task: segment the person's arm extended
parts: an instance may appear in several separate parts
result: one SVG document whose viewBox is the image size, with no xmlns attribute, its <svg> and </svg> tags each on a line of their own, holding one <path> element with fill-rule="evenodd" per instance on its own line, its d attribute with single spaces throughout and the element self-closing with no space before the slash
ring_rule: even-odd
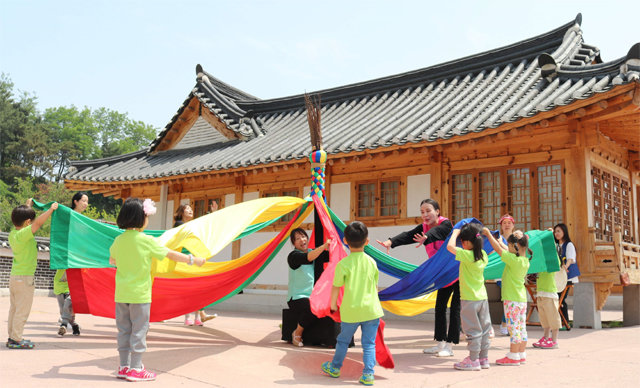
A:
<svg viewBox="0 0 640 388">
<path fill-rule="evenodd" d="M 453 224 L 449 220 L 445 220 L 438 225 L 432 228 L 424 234 L 426 238 L 423 242 L 424 245 L 438 241 L 444 241 L 449 235 L 453 229 Z"/>
<path fill-rule="evenodd" d="M 488 228 L 484 227 L 481 232 L 486 236 L 496 253 L 501 256 L 504 249 L 502 245 L 495 239 Z"/>
<path fill-rule="evenodd" d="M 307 253 L 307 258 L 308 262 L 313 262 L 323 251 L 328 250 L 332 240 L 331 239 L 327 239 L 327 241 L 322 245 Z"/>
<path fill-rule="evenodd" d="M 58 207 L 58 203 L 54 202 L 49 209 L 41 214 L 35 219 L 31 225 L 31 229 L 33 234 L 34 234 L 43 226 L 46 221 L 51 215 Z M 31 200 L 30 199 L 27 203 L 30 207 L 31 205 Z"/>
<path fill-rule="evenodd" d="M 390 249 L 397 246 L 406 245 L 414 243 L 414 236 L 419 233 L 422 233 L 423 229 L 422 223 L 416 226 L 416 227 L 409 231 L 403 232 L 399 234 L 384 241 L 376 240 L 379 244 L 386 248 L 388 254 Z"/>
<path fill-rule="evenodd" d="M 448 243 L 447 246 L 448 251 L 455 255 L 457 253 L 456 250 L 456 242 L 457 238 L 460 233 L 460 229 L 454 229 L 451 233 L 451 235 Z"/>
<path fill-rule="evenodd" d="M 205 258 L 196 257 L 178 252 L 177 251 L 169 250 L 167 254 L 167 257 L 172 260 L 178 262 L 182 262 L 190 264 L 190 265 L 195 263 L 199 267 L 205 264 Z M 190 261 L 193 259 L 193 262 Z"/>
<path fill-rule="evenodd" d="M 337 302 L 339 294 L 339 292 L 341 287 L 332 286 L 331 295 L 331 311 L 337 311 L 338 309 Z"/>
</svg>

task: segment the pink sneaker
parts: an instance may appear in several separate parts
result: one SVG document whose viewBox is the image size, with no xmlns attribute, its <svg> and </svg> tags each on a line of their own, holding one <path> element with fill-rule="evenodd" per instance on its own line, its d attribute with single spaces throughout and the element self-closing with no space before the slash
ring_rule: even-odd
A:
<svg viewBox="0 0 640 388">
<path fill-rule="evenodd" d="M 203 322 L 200 319 L 196 318 L 194 322 L 194 325 L 197 326 L 203 326 Z"/>
<path fill-rule="evenodd" d="M 488 358 L 480 358 L 479 361 L 481 369 L 489 369 L 490 367 L 490 363 Z"/>
<path fill-rule="evenodd" d="M 536 348 L 540 348 L 542 347 L 541 345 L 545 343 L 547 340 L 547 338 L 543 336 L 538 342 L 532 344 L 532 346 Z"/>
<path fill-rule="evenodd" d="M 526 363 L 526 358 L 522 358 L 521 357 L 520 362 L 521 365 Z"/>
<path fill-rule="evenodd" d="M 467 357 L 460 362 L 454 364 L 454 368 L 459 370 L 468 371 L 480 371 L 481 369 L 480 363 L 479 360 L 472 361 L 469 357 Z"/>
<path fill-rule="evenodd" d="M 508 366 L 519 366 L 520 364 L 520 360 L 515 360 L 508 357 L 503 357 L 505 358 L 499 359 L 496 362 L 497 365 Z"/>
<path fill-rule="evenodd" d="M 128 366 L 120 366 L 117 372 L 117 373 L 116 377 L 120 379 L 126 379 L 129 368 Z"/>
<path fill-rule="evenodd" d="M 185 319 L 184 325 L 187 326 L 192 326 L 194 325 L 194 321 L 189 319 Z"/>
<path fill-rule="evenodd" d="M 129 369 L 126 378 L 127 381 L 151 381 L 156 379 L 156 374 L 152 372 L 147 371 L 143 366 L 141 370 L 133 369 Z"/>
<path fill-rule="evenodd" d="M 552 340 L 551 338 L 547 338 L 546 341 L 539 346 L 538 347 L 542 349 L 554 349 L 558 348 L 558 346 L 557 342 Z"/>
</svg>

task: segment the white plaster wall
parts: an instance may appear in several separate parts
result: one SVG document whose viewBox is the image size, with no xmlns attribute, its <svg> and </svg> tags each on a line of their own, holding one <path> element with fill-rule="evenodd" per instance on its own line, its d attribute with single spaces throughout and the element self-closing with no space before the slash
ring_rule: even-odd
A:
<svg viewBox="0 0 640 388">
<path fill-rule="evenodd" d="M 174 221 L 173 217 L 174 213 L 174 202 L 173 200 L 169 200 L 167 201 L 166 210 L 167 208 L 166 217 L 166 222 L 165 220 L 168 229 L 169 228 L 173 225 Z"/>
<path fill-rule="evenodd" d="M 344 220 L 348 220 L 350 217 L 350 201 L 351 197 L 350 193 L 351 183 L 348 182 L 344 183 L 330 184 L 330 203 L 329 205 L 332 210 L 340 219 Z"/>
<path fill-rule="evenodd" d="M 420 217 L 420 202 L 425 199 L 430 197 L 430 174 L 425 174 L 421 175 L 407 176 L 407 205 L 406 213 L 408 217 Z"/>
<path fill-rule="evenodd" d="M 255 192 L 247 192 L 243 193 L 243 197 L 242 201 L 245 202 L 251 200 L 258 199 L 259 197 L 259 192 L 257 191 Z"/>
<path fill-rule="evenodd" d="M 235 194 L 226 194 L 224 198 L 224 206 L 230 206 L 235 204 Z"/>
</svg>

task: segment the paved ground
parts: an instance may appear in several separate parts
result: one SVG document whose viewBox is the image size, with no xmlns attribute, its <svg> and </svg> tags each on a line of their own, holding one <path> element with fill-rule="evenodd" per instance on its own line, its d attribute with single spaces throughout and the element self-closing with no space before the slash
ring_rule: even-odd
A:
<svg viewBox="0 0 640 388">
<path fill-rule="evenodd" d="M 357 380 L 361 372 L 361 349 L 350 349 L 339 380 L 324 376 L 319 369 L 321 363 L 331 359 L 333 350 L 321 348 L 297 348 L 280 341 L 279 316 L 223 311 L 219 317 L 200 328 L 184 327 L 178 318 L 165 323 L 152 323 L 148 338 L 148 350 L 143 359 L 148 368 L 158 373 L 157 382 L 139 383 L 161 387 L 212 387 L 359 386 Z M 422 349 L 432 345 L 433 323 L 388 319 L 385 336 L 395 359 L 396 369 L 390 371 L 377 366 L 375 385 L 379 387 L 491 387 L 504 386 L 544 388 L 549 387 L 637 387 L 640 381 L 640 327 L 605 329 L 597 331 L 576 329 L 561 333 L 558 350 L 528 349 L 528 364 L 518 367 L 503 367 L 493 364 L 490 369 L 477 372 L 454 371 L 452 364 L 466 355 L 465 344 L 454 346 L 455 357 L 443 359 L 422 354 Z M 83 315 L 77 317 L 83 331 L 81 337 L 57 337 L 57 304 L 54 298 L 37 296 L 24 335 L 38 344 L 35 350 L 10 350 L 4 347 L 0 348 L 0 386 L 41 387 L 99 387 L 130 383 L 115 379 L 114 372 L 117 366 L 116 331 L 113 320 Z M 492 363 L 505 354 L 508 344 L 507 336 L 493 339 L 490 357 Z M 6 333 L 6 313 L 9 307 L 9 297 L 0 297 L 0 330 Z M 621 312 L 603 311 L 603 320 L 621 320 Z M 530 337 L 536 340 L 542 335 L 539 327 L 530 327 Z"/>
</svg>

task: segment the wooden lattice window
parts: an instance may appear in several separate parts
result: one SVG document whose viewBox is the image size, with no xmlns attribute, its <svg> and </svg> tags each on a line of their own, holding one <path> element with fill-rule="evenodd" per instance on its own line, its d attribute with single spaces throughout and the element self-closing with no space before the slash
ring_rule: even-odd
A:
<svg viewBox="0 0 640 388">
<path fill-rule="evenodd" d="M 554 225 L 563 220 L 563 206 L 562 181 L 562 171 L 560 165 L 547 165 L 537 167 L 538 179 L 538 215 L 539 229 L 545 229 L 553 227 Z"/>
<path fill-rule="evenodd" d="M 263 192 L 262 196 L 266 198 L 267 197 L 276 197 L 285 196 L 298 197 L 298 189 L 283 189 L 281 190 L 275 190 Z M 280 218 L 279 223 L 284 223 L 288 222 L 292 219 L 297 209 L 286 214 Z"/>
<path fill-rule="evenodd" d="M 473 215 L 473 174 L 457 174 L 452 176 L 452 216 L 454 220 L 461 220 L 469 217 Z"/>
<path fill-rule="evenodd" d="M 497 221 L 501 215 L 501 198 L 500 171 L 492 171 L 490 172 L 479 172 L 479 218 L 490 225 Z"/>
<path fill-rule="evenodd" d="M 196 218 L 208 214 L 210 211 L 210 206 L 211 202 L 215 201 L 218 203 L 218 207 L 222 209 L 223 203 L 223 197 L 221 196 L 219 197 L 209 197 L 204 199 L 194 200 L 193 203 L 194 218 Z"/>
<path fill-rule="evenodd" d="M 630 189 L 629 182 L 621 177 L 596 167 L 593 167 L 591 171 L 592 177 L 594 227 L 596 231 L 596 239 L 606 241 L 613 241 L 613 232 L 615 226 L 620 226 L 622 231 L 622 237 L 623 241 L 632 242 L 632 229 L 630 201 Z"/>
<path fill-rule="evenodd" d="M 357 202 L 356 216 L 359 218 L 376 217 L 391 217 L 400 215 L 400 180 L 381 180 L 379 181 L 356 182 Z"/>
<path fill-rule="evenodd" d="M 517 220 L 517 224 L 527 230 L 532 229 L 531 220 L 531 198 L 530 179 L 529 168 L 519 168 L 515 169 L 507 169 L 507 209 L 509 209 L 513 217 Z"/>
<path fill-rule="evenodd" d="M 453 174 L 451 178 L 451 187 L 452 197 L 450 213 L 455 221 L 474 216 L 491 228 L 495 227 L 500 216 L 505 213 L 513 215 L 516 221 L 516 228 L 525 230 L 547 228 L 552 226 L 564 220 L 563 182 L 563 170 L 561 164 L 546 164 L 516 167 L 510 166 L 484 171 L 474 170 L 469 172 Z"/>
</svg>

